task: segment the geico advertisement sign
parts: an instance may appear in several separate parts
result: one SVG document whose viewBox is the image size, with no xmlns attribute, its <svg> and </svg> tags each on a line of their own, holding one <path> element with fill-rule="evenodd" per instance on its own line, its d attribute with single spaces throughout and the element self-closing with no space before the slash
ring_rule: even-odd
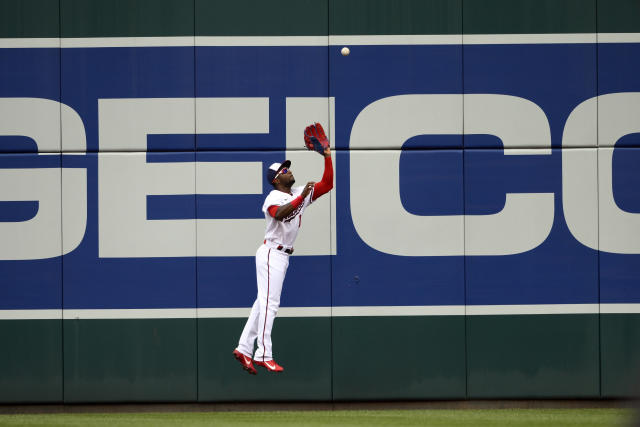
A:
<svg viewBox="0 0 640 427">
<path fill-rule="evenodd" d="M 144 156 L 98 154 L 99 257 L 187 257 L 198 256 L 249 256 L 254 254 L 256 237 L 265 231 L 263 218 L 213 219 L 197 219 L 147 220 L 147 195 L 210 194 L 256 194 L 262 192 L 262 162 L 199 162 L 149 163 Z M 409 256 L 510 255 L 532 250 L 548 238 L 554 219 L 554 193 L 507 193 L 504 207 L 499 213 L 483 215 L 413 215 L 402 206 L 399 191 L 400 150 L 390 150 L 388 156 L 350 156 L 350 181 L 337 184 L 350 186 L 351 219 L 360 238 L 372 248 L 390 255 Z M 640 215 L 621 210 L 614 201 L 612 179 L 613 144 L 623 136 L 640 132 L 640 92 L 607 94 L 584 101 L 573 110 L 566 121 L 562 137 L 562 148 L 608 146 L 598 150 L 573 150 L 562 152 L 562 204 L 566 223 L 574 238 L 587 247 L 624 255 L 640 253 Z M 500 138 L 508 156 L 526 156 L 534 153 L 526 148 L 536 146 L 535 155 L 551 154 L 551 133 L 546 115 L 538 105 L 521 97 L 492 94 L 471 94 L 463 96 L 459 94 L 418 94 L 387 97 L 371 103 L 359 113 L 351 129 L 349 148 L 401 147 L 406 140 L 419 135 L 487 134 Z M 32 168 L 28 169 L 0 169 L 0 201 L 38 201 L 37 215 L 26 221 L 1 223 L 0 260 L 23 260 L 49 258 L 72 252 L 83 239 L 87 222 L 87 169 L 71 168 Z M 145 149 L 148 134 L 232 134 L 269 132 L 269 98 L 146 98 L 142 99 L 98 99 L 99 138 L 100 150 Z M 40 151 L 84 151 L 86 144 L 85 130 L 80 116 L 68 106 L 51 100 L 35 98 L 0 98 L 0 135 L 19 135 L 34 139 Z M 287 98 L 287 148 L 299 147 L 299 126 L 315 117 L 335 101 L 327 98 Z M 330 233 L 328 217 L 318 225 L 306 222 L 317 233 Z M 379 232 L 393 222 L 393 234 Z M 324 204 L 334 217 L 335 204 Z M 317 250 L 307 254 L 330 254 L 329 250 Z M 60 244 L 60 210 L 64 241 Z M 386 179 L 377 179 L 380 170 L 384 170 Z M 208 241 L 208 245 L 195 245 L 195 241 Z M 194 174 L 199 185 L 194 193 Z M 460 113 L 464 108 L 464 130 Z M 300 155 L 289 151 L 287 157 Z M 230 185 L 219 186 L 222 179 Z"/>
</svg>

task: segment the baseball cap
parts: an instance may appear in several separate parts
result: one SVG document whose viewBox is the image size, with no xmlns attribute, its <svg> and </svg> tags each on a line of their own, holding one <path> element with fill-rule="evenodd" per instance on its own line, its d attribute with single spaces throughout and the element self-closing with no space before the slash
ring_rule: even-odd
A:
<svg viewBox="0 0 640 427">
<path fill-rule="evenodd" d="M 274 163 L 270 165 L 267 171 L 266 177 L 268 182 L 272 183 L 277 174 L 281 169 L 285 168 L 289 168 L 291 164 L 291 161 L 287 160 L 283 161 L 285 162 L 279 163 Z"/>
</svg>

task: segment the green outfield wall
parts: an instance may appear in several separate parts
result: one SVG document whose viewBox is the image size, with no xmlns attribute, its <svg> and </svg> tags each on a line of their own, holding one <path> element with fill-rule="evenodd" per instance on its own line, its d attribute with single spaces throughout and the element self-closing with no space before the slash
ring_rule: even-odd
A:
<svg viewBox="0 0 640 427">
<path fill-rule="evenodd" d="M 52 303 L 30 304 L 40 296 L 25 284 L 41 267 L 24 268 L 25 261 L 0 259 L 0 403 L 351 401 L 501 399 L 602 399 L 634 397 L 640 380 L 640 275 L 628 264 L 638 264 L 638 253 L 619 255 L 623 261 L 604 275 L 605 251 L 591 250 L 588 268 L 563 253 L 563 245 L 553 246 L 551 257 L 529 260 L 527 253 L 505 256 L 524 260 L 504 273 L 515 286 L 539 271 L 552 270 L 560 277 L 570 277 L 571 271 L 591 269 L 594 286 L 586 297 L 573 297 L 571 289 L 542 295 L 533 285 L 504 304 L 500 290 L 472 288 L 474 269 L 487 256 L 459 256 L 460 291 L 454 302 L 430 303 L 410 277 L 421 277 L 394 266 L 394 279 L 384 278 L 387 293 L 370 302 L 368 294 L 381 291 L 357 269 L 371 262 L 351 248 L 356 244 L 343 236 L 356 227 L 340 217 L 351 213 L 345 190 L 350 183 L 346 157 L 377 151 L 389 155 L 402 147 L 351 149 L 347 140 L 337 146 L 336 191 L 342 191 L 331 203 L 339 219 L 325 218 L 331 230 L 339 229 L 336 243 L 330 241 L 316 268 L 309 260 L 305 271 L 284 281 L 283 304 L 273 330 L 273 343 L 284 374 L 247 376 L 232 356 L 251 304 L 203 303 L 207 291 L 196 283 L 210 257 L 188 256 L 189 280 L 172 279 L 177 295 L 191 285 L 189 303 L 174 302 L 172 294 L 150 291 L 147 306 L 105 298 L 101 285 L 91 289 L 92 281 L 120 261 L 126 267 L 113 273 L 115 291 L 129 297 L 138 269 L 135 259 L 102 258 L 92 241 L 92 262 L 74 258 L 74 251 L 62 253 L 65 222 L 60 229 L 60 255 L 50 277 L 38 280 L 59 284 Z M 262 83 L 275 86 L 300 79 L 309 69 L 296 62 L 296 53 L 286 57 L 285 76 L 271 74 L 264 61 L 283 45 L 300 50 L 326 36 L 326 56 L 318 61 L 326 78 L 326 98 L 335 98 L 335 126 L 348 128 L 341 135 L 349 135 L 354 120 L 341 114 L 340 97 L 333 88 L 348 87 L 330 50 L 354 40 L 385 52 L 415 36 L 447 36 L 446 42 L 426 42 L 460 47 L 461 92 L 482 79 L 465 76 L 464 64 L 472 62 L 471 45 L 564 45 L 574 43 L 593 46 L 592 56 L 574 67 L 594 69 L 576 76 L 579 81 L 595 78 L 593 98 L 600 94 L 598 75 L 616 79 L 601 61 L 610 55 L 601 49 L 600 38 L 627 37 L 630 54 L 619 61 L 632 63 L 640 41 L 640 2 L 633 0 L 232 0 L 0 0 L 0 77 L 20 74 L 7 63 L 21 60 L 18 51 L 51 50 L 54 58 L 49 65 L 25 61 L 23 71 L 47 66 L 49 70 L 20 87 L 0 82 L 0 98 L 39 97 L 38 87 L 53 82 L 60 92 L 45 96 L 65 103 L 65 74 L 93 72 L 88 58 L 66 62 L 64 57 L 86 48 L 88 57 L 126 48 L 132 64 L 121 73 L 132 75 L 130 82 L 109 93 L 110 74 L 93 86 L 78 77 L 78 93 L 90 92 L 96 99 L 143 98 L 198 98 L 198 78 L 183 84 L 194 89 L 190 97 L 174 89 L 150 91 L 143 59 L 162 49 L 193 48 L 191 70 L 198 70 L 198 47 L 219 43 L 230 62 L 238 58 L 233 45 L 266 46 L 255 58 L 233 62 L 264 76 Z M 417 79 L 427 70 L 414 66 L 412 57 L 392 74 L 376 73 L 380 64 L 368 61 L 354 80 Z M 64 164 L 73 156 L 87 156 L 90 184 L 98 169 L 99 146 L 66 152 L 63 145 L 52 153 Z M 98 235 L 97 183 L 88 190 L 88 234 Z M 82 116 L 89 138 L 98 139 L 97 101 L 75 103 L 93 112 L 91 117 Z M 541 192 L 555 192 L 555 215 L 562 217 L 562 172 Z M 253 267 L 248 256 L 240 268 L 232 255 L 225 281 Z M 531 98 L 550 90 L 539 82 L 511 95 Z M 245 97 L 245 80 L 217 86 L 223 97 L 235 89 Z M 614 297 L 606 300 L 604 281 L 624 280 Z M 445 274 L 425 281 L 446 295 L 448 283 Z M 169 149 L 162 154 L 200 155 L 196 140 L 191 150 Z M 11 168 L 10 157 L 26 153 L 0 152 L 0 168 Z M 457 151 L 463 160 L 467 146 L 429 148 L 423 151 Z M 167 85 L 174 84 L 174 64 L 157 63 L 166 68 Z M 550 232 L 570 235 L 566 224 L 558 219 Z M 640 76 L 628 87 L 610 92 L 640 92 Z M 283 147 L 271 146 L 261 150 L 249 146 L 246 152 L 283 152 Z M 113 153 L 146 156 L 151 152 L 132 148 Z M 640 202 L 639 191 L 630 189 L 627 204 Z M 157 256 L 158 271 L 176 259 Z M 570 150 L 554 140 L 548 153 Z M 553 138 L 562 138 L 562 125 L 553 122 Z M 398 300 L 404 282 L 414 295 Z M 525 147 L 541 158 L 546 147 Z M 272 125 L 271 131 L 284 133 L 285 124 Z M 286 102 L 270 103 L 271 115 Z M 222 298 L 235 292 L 231 288 L 213 295 Z M 468 188 L 464 171 L 460 198 Z M 253 96 L 274 98 L 267 89 Z M 303 280 L 308 271 L 322 279 Z M 135 53 L 136 46 L 150 47 L 148 52 Z M 603 148 L 596 145 L 584 148 L 596 153 Z M 639 178 L 626 176 L 632 188 Z M 290 259 L 303 266 L 302 255 Z M 233 76 L 239 69 L 228 69 L 225 75 Z M 571 111 L 557 113 L 565 121 Z M 640 150 L 633 140 L 628 150 Z M 60 224 L 67 206 L 62 202 Z M 392 227 L 384 232 L 393 241 Z M 554 253 L 563 261 L 554 264 Z"/>
<path fill-rule="evenodd" d="M 287 372 L 282 375 L 247 375 L 230 355 L 244 324 L 244 318 L 220 319 L 17 320 L 0 322 L 3 341 L 9 345 L 2 354 L 2 401 L 6 403 L 33 402 L 173 402 L 406 400 L 425 399 L 621 398 L 632 396 L 638 349 L 639 315 L 509 315 L 503 316 L 452 316 L 401 316 L 316 318 L 278 318 L 274 330 L 274 347 Z"/>
</svg>

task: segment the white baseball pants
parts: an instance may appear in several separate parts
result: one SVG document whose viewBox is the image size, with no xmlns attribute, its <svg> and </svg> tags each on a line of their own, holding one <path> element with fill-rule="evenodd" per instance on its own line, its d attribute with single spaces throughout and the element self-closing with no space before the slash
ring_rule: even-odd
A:
<svg viewBox="0 0 640 427">
<path fill-rule="evenodd" d="M 272 350 L 271 330 L 280 304 L 280 297 L 283 283 L 289 263 L 289 255 L 274 248 L 269 247 L 263 244 L 258 249 L 256 253 L 256 270 L 258 295 L 252 307 L 250 315 L 246 323 L 239 341 L 238 350 L 249 357 L 253 354 L 254 344 L 257 339 L 257 349 L 252 359 L 262 361 L 268 361 L 273 359 Z"/>
</svg>

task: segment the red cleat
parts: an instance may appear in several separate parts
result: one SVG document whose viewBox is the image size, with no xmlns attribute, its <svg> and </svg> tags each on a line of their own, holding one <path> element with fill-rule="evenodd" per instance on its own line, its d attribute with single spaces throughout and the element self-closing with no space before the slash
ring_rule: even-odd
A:
<svg viewBox="0 0 640 427">
<path fill-rule="evenodd" d="M 251 357 L 249 357 L 245 355 L 236 349 L 233 352 L 233 354 L 234 358 L 239 361 L 242 365 L 243 369 L 247 371 L 250 374 L 255 375 L 258 373 L 253 365 Z"/>
<path fill-rule="evenodd" d="M 276 363 L 273 359 L 268 361 L 262 362 L 255 360 L 253 361 L 257 364 L 255 365 L 261 366 L 267 369 L 268 371 L 275 372 L 280 373 L 278 372 L 283 372 L 284 368 Z"/>
</svg>

